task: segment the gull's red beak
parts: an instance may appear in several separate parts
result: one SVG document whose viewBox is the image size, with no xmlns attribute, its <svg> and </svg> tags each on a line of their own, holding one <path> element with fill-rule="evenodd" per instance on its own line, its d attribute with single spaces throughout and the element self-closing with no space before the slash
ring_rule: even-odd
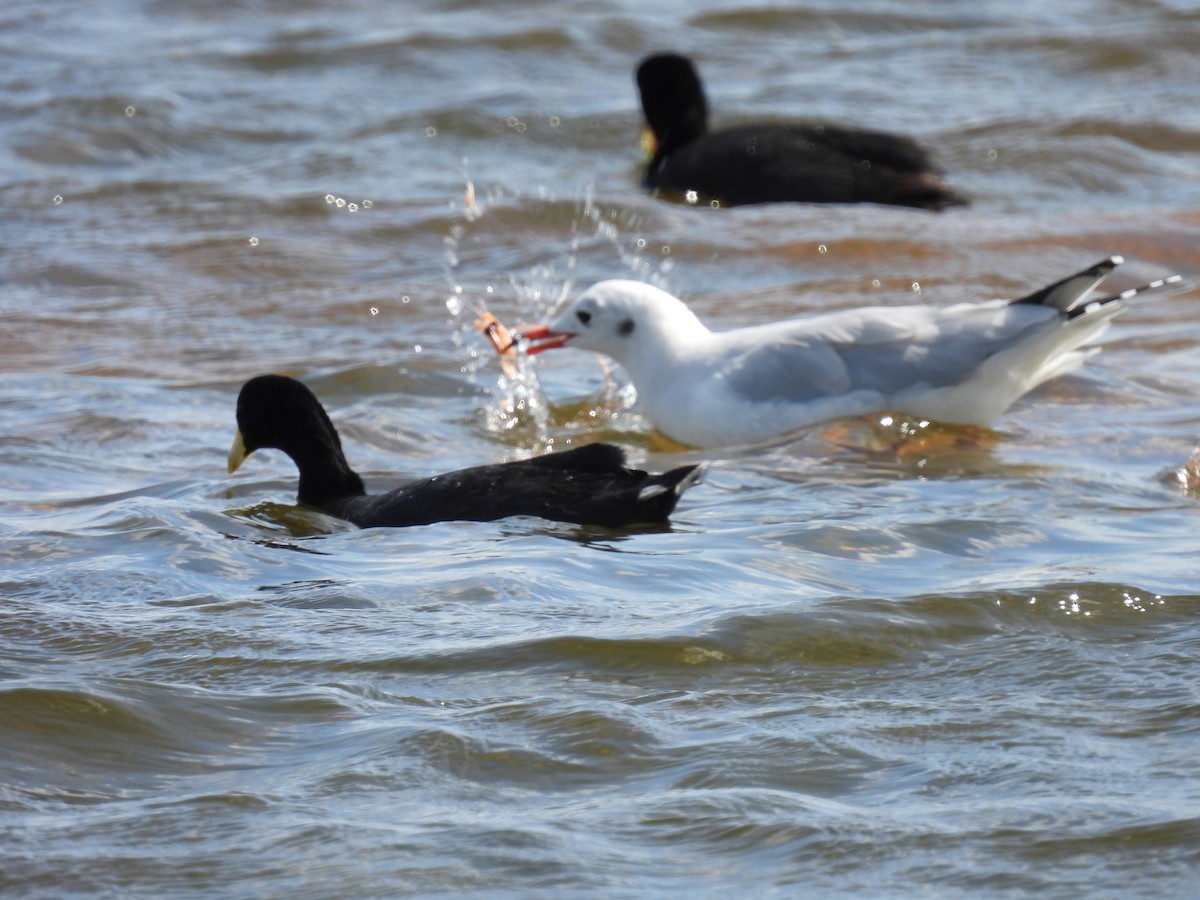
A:
<svg viewBox="0 0 1200 900">
<path fill-rule="evenodd" d="M 520 328 L 519 337 L 527 343 L 526 351 L 528 355 L 534 355 L 544 351 L 562 346 L 575 335 L 569 332 L 551 332 L 545 324 Z"/>
</svg>

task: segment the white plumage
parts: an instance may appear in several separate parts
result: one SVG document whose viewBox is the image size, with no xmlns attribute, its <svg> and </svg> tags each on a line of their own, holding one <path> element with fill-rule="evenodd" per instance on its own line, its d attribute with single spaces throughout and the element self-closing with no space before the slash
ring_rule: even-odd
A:
<svg viewBox="0 0 1200 900">
<path fill-rule="evenodd" d="M 1096 348 L 1089 348 L 1136 292 L 1179 280 L 1177 276 L 1112 296 L 1092 299 L 1092 291 L 1123 260 L 1115 256 L 1016 301 L 999 300 L 942 307 L 865 308 L 722 332 L 711 332 L 679 299 L 649 284 L 624 280 L 603 281 L 588 289 L 551 324 L 526 331 L 531 354 L 562 345 L 609 355 L 625 368 L 637 391 L 642 411 L 659 430 L 679 443 L 702 447 L 758 442 L 827 419 L 883 411 L 904 412 L 940 421 L 985 424 L 999 416 L 1013 401 L 1042 382 L 1078 367 Z"/>
</svg>

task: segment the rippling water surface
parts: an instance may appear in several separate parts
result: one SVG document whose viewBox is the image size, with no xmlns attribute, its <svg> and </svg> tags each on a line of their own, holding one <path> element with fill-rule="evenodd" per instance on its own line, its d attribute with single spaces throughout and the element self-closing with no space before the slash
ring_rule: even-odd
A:
<svg viewBox="0 0 1200 900">
<path fill-rule="evenodd" d="M 1200 866 L 1200 561 L 1200 373 L 1200 15 L 1192 3 L 1073 0 L 1061 3 L 688 3 L 166 2 L 123 0 L 98 6 L 43 0 L 0 10 L 0 417 L 0 891 L 18 896 L 231 896 L 544 895 L 1185 896 Z M 723 328 L 812 311 L 1015 296 L 1114 252 L 1129 258 L 1124 285 L 1178 271 L 1188 287 L 1134 304 L 1087 367 L 1024 398 L 989 431 L 848 422 L 815 428 L 782 445 L 723 453 L 666 528 L 614 531 L 527 520 L 361 531 L 294 505 L 295 471 L 280 454 L 258 453 L 234 479 L 223 473 L 238 386 L 265 370 L 302 376 L 331 409 L 355 466 L 375 485 L 604 436 L 656 470 L 696 456 L 670 451 L 639 416 L 628 384 L 584 353 L 553 354 L 506 376 L 470 324 L 477 308 L 529 322 L 595 279 L 650 279 L 687 298 L 708 321 Z M 639 191 L 634 64 L 666 47 L 697 57 L 717 119 L 810 115 L 912 133 L 929 144 L 973 206 L 938 215 L 891 208 L 696 208 L 659 202 Z"/>
</svg>

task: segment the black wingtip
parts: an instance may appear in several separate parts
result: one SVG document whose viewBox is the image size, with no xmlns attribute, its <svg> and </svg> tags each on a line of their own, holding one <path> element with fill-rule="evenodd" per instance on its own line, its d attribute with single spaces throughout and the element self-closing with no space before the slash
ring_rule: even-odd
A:
<svg viewBox="0 0 1200 900">
<path fill-rule="evenodd" d="M 1056 308 L 1065 315 L 1070 313 L 1116 268 L 1124 263 L 1124 258 L 1118 255 L 1112 255 L 1083 270 L 1051 284 L 1021 298 L 1011 301 L 1013 305 L 1021 304 L 1046 306 Z"/>
<path fill-rule="evenodd" d="M 1093 300 L 1084 305 L 1077 307 L 1070 312 L 1068 316 L 1073 317 L 1083 314 L 1088 310 L 1095 307 L 1117 302 L 1126 302 L 1142 294 L 1166 287 L 1182 283 L 1183 279 L 1181 275 L 1174 274 L 1163 278 L 1154 280 L 1142 285 L 1124 290 L 1119 293 Z"/>
</svg>

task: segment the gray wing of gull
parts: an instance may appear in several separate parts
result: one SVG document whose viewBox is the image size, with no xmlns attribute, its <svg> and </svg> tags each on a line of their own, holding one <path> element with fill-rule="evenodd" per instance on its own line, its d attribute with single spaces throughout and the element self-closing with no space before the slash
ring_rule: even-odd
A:
<svg viewBox="0 0 1200 900">
<path fill-rule="evenodd" d="M 954 385 L 969 379 L 985 359 L 1023 341 L 1031 332 L 1060 319 L 1056 311 L 1038 306 L 1012 306 L 1001 302 L 941 308 L 867 309 L 747 330 L 730 343 L 728 361 L 721 374 L 733 392 L 747 401 L 803 403 L 829 396 L 863 390 L 889 395 L 921 385 L 935 388 Z"/>
</svg>

